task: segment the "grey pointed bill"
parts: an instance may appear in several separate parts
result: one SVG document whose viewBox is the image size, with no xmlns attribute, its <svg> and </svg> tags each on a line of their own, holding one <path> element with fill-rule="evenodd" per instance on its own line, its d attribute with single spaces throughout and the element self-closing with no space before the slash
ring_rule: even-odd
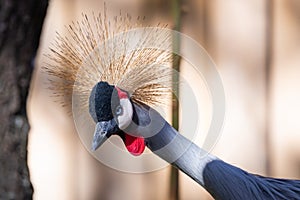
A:
<svg viewBox="0 0 300 200">
<path fill-rule="evenodd" d="M 106 121 L 98 122 L 96 125 L 93 139 L 92 144 L 92 151 L 94 151 L 98 149 L 117 129 L 117 125 L 114 120 L 109 120 L 111 121 Z"/>
</svg>

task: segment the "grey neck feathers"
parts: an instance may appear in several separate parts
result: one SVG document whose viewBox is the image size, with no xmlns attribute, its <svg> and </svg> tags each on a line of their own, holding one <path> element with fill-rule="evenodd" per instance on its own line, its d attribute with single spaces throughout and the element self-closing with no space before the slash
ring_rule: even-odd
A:
<svg viewBox="0 0 300 200">
<path fill-rule="evenodd" d="M 217 159 L 215 156 L 211 155 L 180 134 L 171 126 L 166 122 L 164 127 L 159 133 L 152 137 L 146 139 L 147 144 L 148 148 L 161 158 L 175 166 L 193 179 L 198 183 L 204 187 L 203 173 L 204 169 L 208 163 L 212 161 Z"/>
<path fill-rule="evenodd" d="M 161 158 L 175 166 L 185 173 L 201 185 L 204 186 L 203 175 L 203 171 L 207 163 L 217 159 L 216 157 L 211 155 L 177 132 L 169 123 L 164 120 L 162 116 L 153 109 L 145 105 L 134 105 L 135 115 L 133 118 L 134 121 L 137 126 L 132 125 L 129 129 L 130 132 L 144 137 L 146 142 L 147 147 L 153 152 Z"/>
</svg>

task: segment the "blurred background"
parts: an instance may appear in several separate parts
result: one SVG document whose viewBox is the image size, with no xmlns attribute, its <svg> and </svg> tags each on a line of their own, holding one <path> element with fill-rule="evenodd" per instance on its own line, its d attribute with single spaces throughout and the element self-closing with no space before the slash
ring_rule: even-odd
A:
<svg viewBox="0 0 300 200">
<path fill-rule="evenodd" d="M 181 2 L 181 31 L 194 39 L 205 48 L 215 62 L 223 82 L 226 99 L 226 115 L 221 136 L 212 153 L 229 163 L 233 164 L 253 173 L 287 178 L 300 179 L 300 125 L 299 121 L 300 101 L 300 1 L 296 0 L 251 0 L 229 0 L 225 1 L 217 0 L 186 0 Z M 80 19 L 81 13 L 97 13 L 103 9 L 103 1 L 95 0 L 51 0 L 45 21 L 28 103 L 28 113 L 31 126 L 29 137 L 28 156 L 31 179 L 34 189 L 34 199 L 61 199 L 65 200 L 84 199 L 96 199 L 113 200 L 117 199 L 146 200 L 163 200 L 170 199 L 169 191 L 170 187 L 170 166 L 155 172 L 143 174 L 133 174 L 120 172 L 109 168 L 99 162 L 88 153 L 81 143 L 78 136 L 72 119 L 59 104 L 53 101 L 45 83 L 48 76 L 40 71 L 45 61 L 43 55 L 55 38 L 55 33 L 66 34 L 65 26 L 72 22 Z M 107 2 L 108 12 L 112 15 L 118 15 L 120 10 L 133 16 L 146 16 L 146 21 L 155 24 L 159 22 L 168 23 L 171 29 L 176 23 L 173 13 L 172 1 L 162 0 L 111 0 Z M 179 199 L 212 199 L 201 187 L 186 176 L 180 172 L 179 177 Z M 184 61 L 180 67 L 184 69 Z"/>
</svg>

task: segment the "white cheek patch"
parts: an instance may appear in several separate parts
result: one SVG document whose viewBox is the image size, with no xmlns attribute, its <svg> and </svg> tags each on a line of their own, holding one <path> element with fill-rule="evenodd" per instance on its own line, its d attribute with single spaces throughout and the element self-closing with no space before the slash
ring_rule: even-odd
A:
<svg viewBox="0 0 300 200">
<path fill-rule="evenodd" d="M 133 114 L 133 109 L 131 103 L 129 99 L 120 99 L 120 105 L 121 105 L 123 109 L 123 113 L 119 116 L 117 117 L 118 121 L 119 125 L 118 123 L 119 128 L 123 130 L 131 123 Z"/>
</svg>

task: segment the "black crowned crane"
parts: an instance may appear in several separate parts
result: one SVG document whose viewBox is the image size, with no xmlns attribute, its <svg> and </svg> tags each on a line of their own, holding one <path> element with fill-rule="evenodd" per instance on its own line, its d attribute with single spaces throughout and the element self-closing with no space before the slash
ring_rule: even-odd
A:
<svg viewBox="0 0 300 200">
<path fill-rule="evenodd" d="M 92 149 L 97 150 L 109 137 L 116 135 L 121 137 L 128 151 L 135 156 L 142 154 L 146 146 L 158 156 L 178 168 L 202 186 L 216 199 L 226 200 L 265 199 L 300 199 L 300 181 L 265 177 L 249 173 L 237 167 L 231 165 L 208 153 L 176 131 L 153 107 L 161 103 L 172 87 L 170 80 L 171 71 L 168 66 L 172 59 L 172 52 L 165 50 L 171 46 L 170 36 L 163 31 L 147 31 L 143 27 L 140 32 L 129 33 L 131 29 L 138 27 L 141 19 L 137 18 L 135 25 L 131 22 L 131 17 L 122 15 L 115 17 L 113 21 L 106 20 L 106 14 L 93 17 L 93 25 L 85 14 L 81 22 L 75 23 L 68 28 L 70 35 L 62 38 L 58 33 L 56 43 L 50 48 L 51 52 L 46 56 L 50 59 L 44 69 L 52 76 L 50 88 L 55 91 L 56 95 L 64 98 L 63 104 L 67 107 L 72 104 L 72 96 L 80 96 L 76 109 L 89 112 L 95 123 L 95 130 L 92 143 Z M 147 48 L 154 43 L 160 43 L 162 48 Z"/>
</svg>

